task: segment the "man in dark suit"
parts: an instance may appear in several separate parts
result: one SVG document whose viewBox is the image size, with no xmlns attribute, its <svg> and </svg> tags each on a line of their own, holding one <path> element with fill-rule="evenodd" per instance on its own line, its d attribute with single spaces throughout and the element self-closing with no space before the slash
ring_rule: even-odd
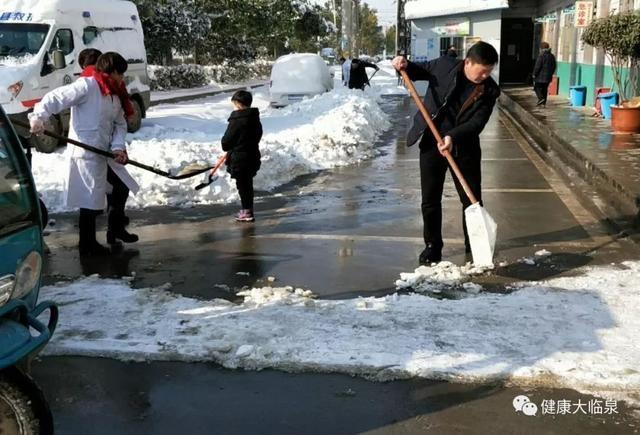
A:
<svg viewBox="0 0 640 435">
<path fill-rule="evenodd" d="M 412 80 L 428 80 L 429 86 L 424 101 L 444 141 L 438 144 L 419 111 L 415 116 L 406 142 L 409 147 L 419 141 L 422 200 L 421 206 L 423 218 L 425 248 L 419 256 L 420 265 L 441 261 L 443 244 L 442 233 L 442 195 L 448 163 L 442 155 L 447 151 L 451 152 L 477 199 L 481 202 L 481 153 L 479 136 L 489 119 L 501 90 L 490 75 L 498 61 L 498 55 L 494 47 L 484 42 L 478 42 L 470 48 L 465 59 L 461 60 L 450 56 L 444 56 L 421 65 L 409 62 L 404 57 L 395 57 L 392 65 L 398 70 L 404 69 Z M 469 206 L 470 202 L 458 180 L 454 177 L 454 182 L 464 209 Z M 465 223 L 465 251 L 471 252 Z"/>
<path fill-rule="evenodd" d="M 369 84 L 369 80 L 367 75 L 366 68 L 372 68 L 378 71 L 379 67 L 372 63 L 357 58 L 352 60 L 351 67 L 350 78 L 348 84 L 350 89 L 359 89 L 364 90 L 365 86 Z"/>
</svg>

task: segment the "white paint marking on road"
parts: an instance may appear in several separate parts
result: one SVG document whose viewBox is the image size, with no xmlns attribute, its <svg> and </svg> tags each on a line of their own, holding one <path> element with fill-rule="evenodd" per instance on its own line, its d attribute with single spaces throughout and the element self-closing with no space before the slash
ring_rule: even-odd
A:
<svg viewBox="0 0 640 435">
<path fill-rule="evenodd" d="M 259 239 L 301 240 L 316 240 L 366 242 L 392 242 L 418 244 L 424 244 L 422 237 L 379 236 L 360 235 L 324 234 L 292 233 L 273 233 L 269 234 L 253 235 L 252 238 Z M 580 240 L 549 242 L 535 244 L 536 247 L 565 248 L 571 248 L 590 247 L 608 241 L 610 237 L 597 237 L 592 240 Z M 444 244 L 459 245 L 464 245 L 464 238 L 443 238 Z M 521 246 L 521 244 L 506 241 L 500 244 L 502 249 Z"/>
<path fill-rule="evenodd" d="M 529 159 L 525 157 L 520 157 L 522 158 L 482 158 L 482 162 L 489 161 L 503 162 L 514 161 L 529 161 Z M 419 162 L 419 158 L 412 158 L 408 159 L 398 159 L 395 161 L 400 162 Z"/>
<path fill-rule="evenodd" d="M 549 188 L 538 189 L 534 188 L 511 188 L 513 189 L 505 188 L 483 188 L 481 193 L 555 193 L 553 189 Z M 420 193 L 422 189 L 416 188 L 409 188 L 405 189 L 393 188 L 385 188 L 386 191 L 396 193 L 411 193 L 416 192 Z"/>
</svg>

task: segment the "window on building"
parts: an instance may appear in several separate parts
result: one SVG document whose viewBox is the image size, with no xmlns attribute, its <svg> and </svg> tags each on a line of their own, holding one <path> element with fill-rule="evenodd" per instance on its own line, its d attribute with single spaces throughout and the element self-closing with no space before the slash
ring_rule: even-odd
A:
<svg viewBox="0 0 640 435">
<path fill-rule="evenodd" d="M 465 54 L 463 53 L 464 47 L 464 37 L 444 37 L 440 39 L 440 56 L 445 55 L 450 47 L 455 47 L 458 53 L 458 56 L 462 57 Z"/>
</svg>

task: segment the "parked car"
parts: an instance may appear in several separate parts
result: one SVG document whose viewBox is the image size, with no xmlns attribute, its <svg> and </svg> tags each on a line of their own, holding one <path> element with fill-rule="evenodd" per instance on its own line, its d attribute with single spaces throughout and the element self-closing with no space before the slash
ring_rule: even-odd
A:
<svg viewBox="0 0 640 435">
<path fill-rule="evenodd" d="M 29 361 L 48 343 L 56 327 L 58 316 L 58 308 L 51 302 L 37 303 L 41 281 L 43 244 L 41 218 L 39 202 L 30 170 L 23 148 L 4 111 L 0 107 L 0 244 L 1 248 L 0 263 L 0 433 L 47 434 L 53 431 L 51 414 L 44 396 L 28 373 Z M 49 315 L 48 321 L 44 324 L 38 317 L 47 310 Z"/>
<path fill-rule="evenodd" d="M 116 51 L 126 59 L 129 65 L 125 78 L 136 114 L 129 123 L 129 131 L 133 132 L 139 129 L 150 102 L 150 91 L 143 31 L 136 5 L 130 1 L 112 0 L 55 0 L 45 1 L 23 0 L 3 0 L 0 10 L 0 103 L 6 112 L 14 119 L 26 122 L 27 114 L 40 99 L 50 90 L 70 83 L 80 76 L 81 69 L 77 61 L 78 54 L 85 48 L 95 48 L 103 52 Z M 18 133 L 33 146 L 44 152 L 52 152 L 58 145 L 58 141 L 47 136 L 31 136 L 19 127 Z M 49 129 L 59 133 L 68 130 L 69 111 L 53 118 Z"/>
<path fill-rule="evenodd" d="M 311 97 L 332 90 L 334 85 L 333 74 L 320 56 L 316 54 L 305 53 L 301 54 L 291 54 L 283 56 L 277 59 L 272 68 L 270 84 L 270 104 L 274 107 L 283 107 L 289 104 L 301 101 L 304 97 Z"/>
</svg>

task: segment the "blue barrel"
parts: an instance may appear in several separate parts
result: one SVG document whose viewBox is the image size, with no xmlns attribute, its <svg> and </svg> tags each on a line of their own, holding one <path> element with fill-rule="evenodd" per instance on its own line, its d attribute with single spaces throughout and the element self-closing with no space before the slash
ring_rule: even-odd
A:
<svg viewBox="0 0 640 435">
<path fill-rule="evenodd" d="M 585 106 L 586 102 L 586 98 L 587 86 L 570 86 L 570 93 L 569 98 L 570 96 L 571 105 L 575 107 L 580 106 Z"/>
<path fill-rule="evenodd" d="M 601 102 L 601 108 L 602 114 L 604 119 L 611 119 L 612 113 L 611 105 L 617 105 L 619 100 L 619 94 L 615 92 L 610 92 L 608 93 L 603 93 L 598 96 Z"/>
</svg>

